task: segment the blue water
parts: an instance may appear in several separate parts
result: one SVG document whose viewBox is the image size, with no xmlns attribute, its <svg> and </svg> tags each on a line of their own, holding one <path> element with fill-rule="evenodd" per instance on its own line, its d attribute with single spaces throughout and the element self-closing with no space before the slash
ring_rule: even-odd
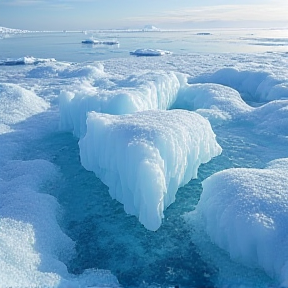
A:
<svg viewBox="0 0 288 288">
<path fill-rule="evenodd" d="M 54 58 L 58 61 L 78 62 L 102 60 L 121 57 L 130 57 L 128 53 L 140 48 L 147 48 L 168 50 L 177 55 L 184 55 L 188 53 L 252 53 L 272 51 L 285 52 L 287 51 L 288 42 L 286 30 L 251 30 L 247 29 L 243 30 L 215 30 L 203 31 L 209 34 L 206 35 L 202 30 L 197 30 L 170 32 L 90 32 L 85 33 L 81 32 L 42 32 L 12 35 L 6 38 L 0 39 L 0 60 L 8 58 L 17 58 L 25 56 L 31 56 L 39 58 Z M 93 45 L 82 44 L 81 41 L 87 39 L 92 36 L 100 40 L 118 40 L 120 45 Z"/>
</svg>

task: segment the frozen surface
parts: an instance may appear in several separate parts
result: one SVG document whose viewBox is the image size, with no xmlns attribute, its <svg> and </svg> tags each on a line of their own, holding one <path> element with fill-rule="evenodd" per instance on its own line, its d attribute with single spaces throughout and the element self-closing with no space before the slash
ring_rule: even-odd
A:
<svg viewBox="0 0 288 288">
<path fill-rule="evenodd" d="M 195 211 L 201 215 L 207 232 L 213 241 L 224 250 L 228 251 L 231 257 L 236 260 L 249 266 L 260 267 L 264 269 L 270 276 L 278 278 L 284 287 L 288 284 L 288 233 L 286 227 L 288 219 L 288 196 L 287 192 L 288 182 L 288 158 L 271 161 L 265 169 L 248 169 L 242 168 L 225 170 L 215 174 L 203 181 L 203 192 Z"/>
<path fill-rule="evenodd" d="M 261 288 L 287 286 L 287 234 L 282 220 L 286 222 L 286 195 L 277 191 L 287 183 L 288 133 L 287 129 L 288 61 L 285 37 L 278 30 L 252 31 L 215 31 L 206 37 L 197 35 L 198 31 L 182 32 L 145 32 L 121 31 L 117 37 L 121 42 L 121 47 L 105 45 L 80 45 L 84 33 L 10 33 L 2 29 L 1 37 L 0 110 L 0 269 L 1 288 L 42 286 L 62 288 L 113 287 L 124 287 L 227 287 L 246 287 Z M 112 121 L 102 132 L 118 133 L 124 146 L 125 139 L 117 123 L 128 118 L 135 121 L 134 136 L 140 131 L 135 115 L 143 113 L 155 117 L 162 115 L 194 115 L 200 122 L 208 119 L 222 149 L 222 153 L 197 169 L 197 177 L 178 189 L 175 201 L 165 211 L 161 226 L 156 232 L 148 230 L 134 217 L 127 216 L 121 204 L 110 197 L 107 186 L 92 173 L 84 169 L 80 164 L 78 140 L 86 134 L 86 114 L 93 110 L 97 112 L 97 118 Z M 233 243 L 242 240 L 238 246 L 219 246 L 208 236 L 205 221 L 199 221 L 201 202 L 196 214 L 183 214 L 194 210 L 202 193 L 202 183 L 213 181 L 224 189 L 218 192 L 219 200 L 226 192 L 231 202 L 218 213 L 224 213 L 211 229 L 217 234 Z M 179 133 L 177 121 L 158 138 L 157 129 L 146 118 L 147 130 L 152 129 L 155 143 L 143 142 L 150 148 L 141 150 L 145 156 L 151 156 L 163 144 L 177 152 L 174 156 L 180 157 L 186 146 L 179 142 L 180 149 L 176 149 L 174 133 Z M 132 57 L 128 54 L 139 47 L 147 47 L 174 52 L 163 57 Z M 229 227 L 232 222 L 238 227 L 248 223 L 243 233 L 233 238 L 230 230 L 218 226 L 219 222 Z M 119 159 L 106 154 L 105 160 L 124 165 L 121 159 L 127 156 L 120 154 Z M 234 182 L 237 187 L 234 192 L 239 204 L 235 204 L 229 188 Z M 164 179 L 175 167 L 168 160 Z M 113 147 L 120 149 L 116 143 L 105 141 L 107 150 Z M 99 38 L 113 39 L 115 35 L 108 31 Z M 206 185 L 203 197 L 215 195 Z M 186 132 L 198 128 L 185 121 Z M 222 175 L 228 175 L 229 185 L 221 184 Z M 194 111 L 186 112 L 166 111 L 176 108 Z M 280 241 L 272 256 L 269 244 L 277 245 Z M 155 186 L 145 181 L 142 187 Z M 92 139 L 104 149 L 99 139 Z M 240 220 L 235 221 L 238 211 Z M 247 205 L 240 211 L 243 203 Z M 256 196 L 252 199 L 249 192 Z"/>
<path fill-rule="evenodd" d="M 79 141 L 81 162 L 86 169 L 94 172 L 109 188 L 109 194 L 123 204 L 125 211 L 129 214 L 136 215 L 141 223 L 148 229 L 155 231 L 160 227 L 164 210 L 175 201 L 175 196 L 178 188 L 185 185 L 193 178 L 197 178 L 197 172 L 200 164 L 205 163 L 221 153 L 221 148 L 216 141 L 215 136 L 208 121 L 198 114 L 183 110 L 173 110 L 169 111 L 149 111 L 123 116 L 116 116 L 91 112 L 87 119 L 87 134 Z"/>
<path fill-rule="evenodd" d="M 57 172 L 52 164 L 43 160 L 36 160 L 32 161 L 9 161 L 2 169 L 0 185 L 0 201 L 1 205 L 0 210 L 0 240 L 1 245 L 0 270 L 2 287 L 15 287 L 17 286 L 26 287 L 40 286 L 47 282 L 48 287 L 55 287 L 60 283 L 61 277 L 68 274 L 66 266 L 61 261 L 67 261 L 72 254 L 74 243 L 61 230 L 56 219 L 59 206 L 55 198 L 49 195 L 39 193 L 40 188 L 44 181 L 51 180 L 57 176 Z"/>
</svg>

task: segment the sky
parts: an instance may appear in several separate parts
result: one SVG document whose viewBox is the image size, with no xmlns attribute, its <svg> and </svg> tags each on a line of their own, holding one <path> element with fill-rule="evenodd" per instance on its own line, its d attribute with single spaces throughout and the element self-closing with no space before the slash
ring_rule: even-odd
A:
<svg viewBox="0 0 288 288">
<path fill-rule="evenodd" d="M 0 26 L 10 28 L 33 30 L 74 30 L 97 29 L 135 29 L 142 28 L 147 25 L 152 25 L 164 29 L 177 29 L 181 28 L 185 29 L 202 28 L 239 28 L 244 27 L 265 28 L 288 27 L 288 19 L 287 15 L 288 7 L 288 0 L 202 0 L 200 1 L 192 0 L 92 0 L 0 0 Z"/>
</svg>

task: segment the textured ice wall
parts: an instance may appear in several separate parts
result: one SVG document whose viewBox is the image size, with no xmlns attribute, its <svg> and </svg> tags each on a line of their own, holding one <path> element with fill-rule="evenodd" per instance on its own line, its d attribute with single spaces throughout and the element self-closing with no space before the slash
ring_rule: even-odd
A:
<svg viewBox="0 0 288 288">
<path fill-rule="evenodd" d="M 87 121 L 87 134 L 79 141 L 81 162 L 86 169 L 92 171 L 108 186 L 111 197 L 124 204 L 125 211 L 129 214 L 136 215 L 141 223 L 148 229 L 157 230 L 161 224 L 164 209 L 174 202 L 177 189 L 197 177 L 198 166 L 202 163 L 207 163 L 211 158 L 220 154 L 222 150 L 216 141 L 209 122 L 197 113 L 182 110 L 156 111 L 151 110 L 128 115 L 111 115 L 93 112 L 89 113 Z"/>
<path fill-rule="evenodd" d="M 78 137 L 85 135 L 86 129 L 86 118 L 87 112 L 93 111 L 117 115 L 132 113 L 145 110 L 156 109 L 166 110 L 175 102 L 178 91 L 184 78 L 184 75 L 163 71 L 142 73 L 138 75 L 132 75 L 127 78 L 123 78 L 106 74 L 100 69 L 97 75 L 96 71 L 89 82 L 84 82 L 78 87 L 69 91 L 62 91 L 60 94 L 60 130 L 72 131 Z"/>
<path fill-rule="evenodd" d="M 228 252 L 233 259 L 249 266 L 260 267 L 264 269 L 268 274 L 280 280 L 286 288 L 288 284 L 288 232 L 287 228 L 288 218 L 288 193 L 287 189 L 288 185 L 288 158 L 271 161 L 265 169 L 253 169 L 239 168 L 225 170 L 215 174 L 203 181 L 203 192 L 195 211 L 202 216 L 206 230 L 213 242 Z"/>
</svg>

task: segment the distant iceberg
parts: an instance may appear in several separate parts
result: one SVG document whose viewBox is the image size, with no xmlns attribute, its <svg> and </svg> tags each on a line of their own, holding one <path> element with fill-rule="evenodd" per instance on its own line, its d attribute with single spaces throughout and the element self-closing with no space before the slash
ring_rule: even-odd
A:
<svg viewBox="0 0 288 288">
<path fill-rule="evenodd" d="M 195 35 L 207 35 L 205 36 L 209 35 L 213 35 L 209 32 L 199 32 Z"/>
<path fill-rule="evenodd" d="M 86 44 L 99 45 L 119 45 L 119 41 L 115 40 L 97 40 L 92 37 L 92 38 L 87 39 L 82 41 L 82 44 Z"/>
<path fill-rule="evenodd" d="M 11 33 L 9 34 L 18 33 L 24 33 L 31 32 L 27 30 L 15 29 L 3 27 L 0 27 L 0 34 L 6 34 Z"/>
<path fill-rule="evenodd" d="M 138 49 L 130 53 L 131 55 L 140 56 L 160 56 L 172 54 L 172 52 L 166 50 L 154 49 Z"/>
<path fill-rule="evenodd" d="M 9 58 L 5 60 L 0 60 L 0 66 L 5 66 L 22 65 L 29 65 L 42 63 L 49 62 L 53 62 L 57 61 L 53 58 L 36 58 L 28 56 L 27 57 L 23 57 L 15 59 L 11 59 Z"/>
<path fill-rule="evenodd" d="M 160 31 L 160 29 L 152 25 L 145 25 L 143 29 L 143 31 Z"/>
</svg>

